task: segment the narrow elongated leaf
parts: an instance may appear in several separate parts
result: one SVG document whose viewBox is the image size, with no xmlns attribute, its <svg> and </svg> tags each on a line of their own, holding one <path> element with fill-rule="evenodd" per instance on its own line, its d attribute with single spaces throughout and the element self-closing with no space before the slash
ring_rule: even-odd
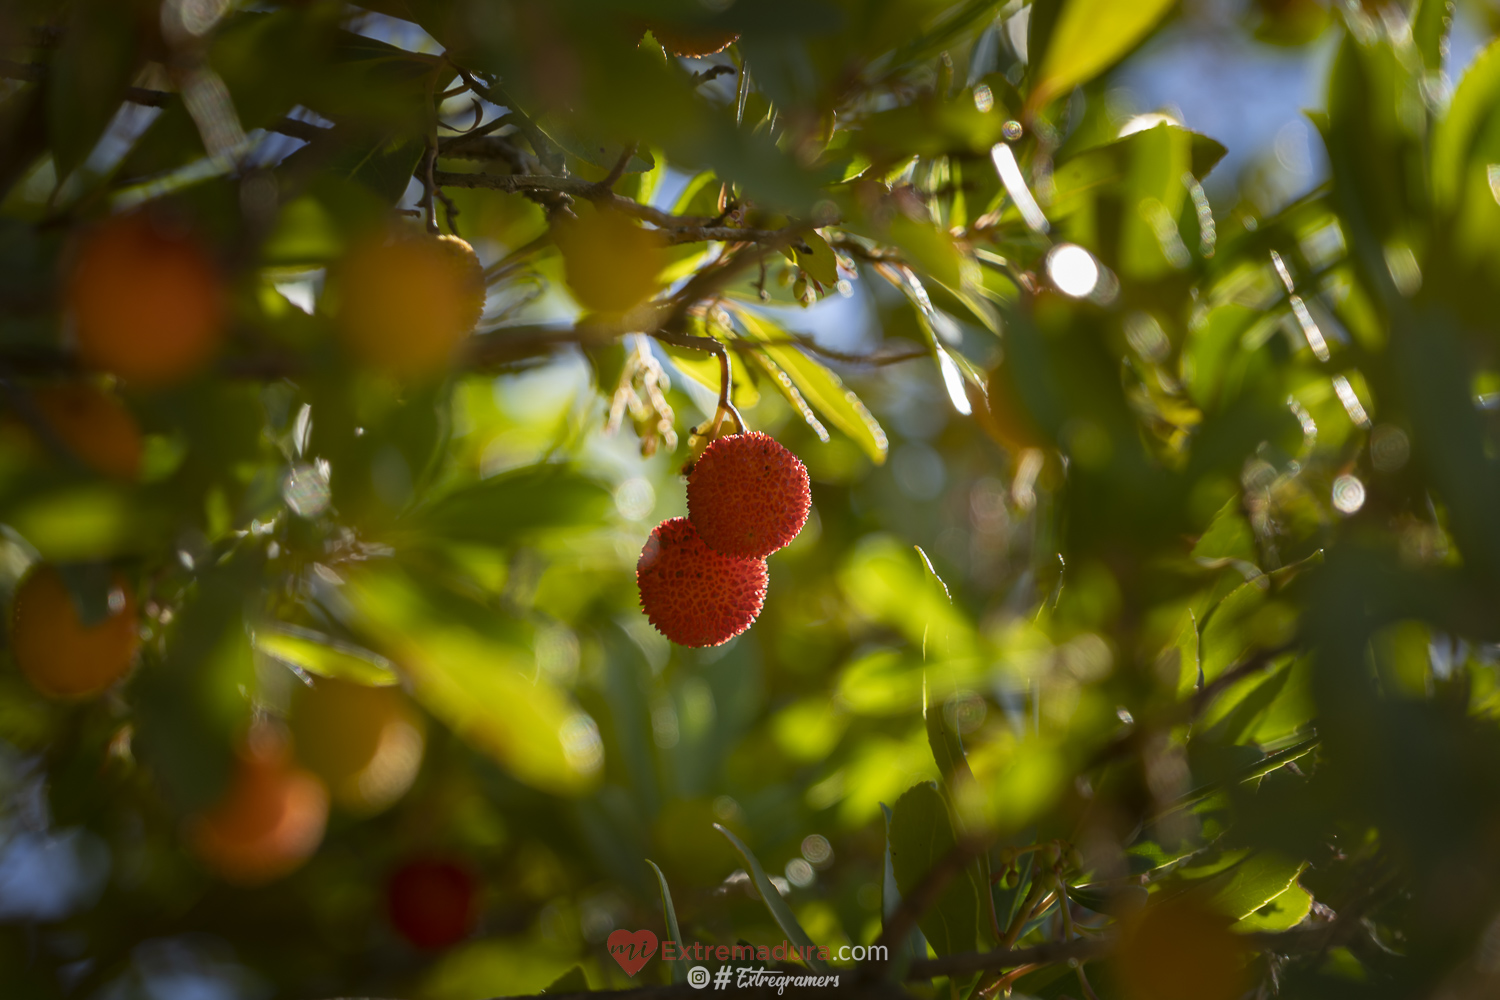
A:
<svg viewBox="0 0 1500 1000">
<path fill-rule="evenodd" d="M 557 466 L 537 466 L 498 476 L 454 492 L 413 512 L 402 524 L 415 535 L 492 545 L 507 545 L 528 534 L 551 526 L 599 522 L 611 502 L 608 492 L 597 482 Z"/>
<path fill-rule="evenodd" d="M 957 841 L 946 804 L 934 784 L 924 782 L 913 786 L 898 799 L 892 811 L 890 842 L 893 866 L 897 887 L 904 896 L 913 891 L 932 866 L 952 851 Z M 924 935 L 939 955 L 973 951 L 979 936 L 980 904 L 971 879 L 954 879 L 930 909 L 918 921 Z"/>
<path fill-rule="evenodd" d="M 968 827 L 970 818 L 983 816 L 986 811 L 982 792 L 976 784 L 967 760 L 960 733 L 948 720 L 942 702 L 930 699 L 924 671 L 923 686 L 923 712 L 928 741 L 943 779 L 946 795 L 953 804 L 955 821 L 961 826 Z M 999 928 L 991 888 L 991 870 L 988 853 L 981 853 L 966 869 L 965 875 L 973 884 L 975 893 L 980 902 L 979 930 L 989 932 L 986 936 L 990 945 L 998 944 Z M 942 582 L 928 564 L 929 575 L 941 586 Z"/>
<path fill-rule="evenodd" d="M 253 641 L 257 651 L 308 673 L 370 686 L 389 686 L 398 683 L 399 678 L 391 661 L 371 651 L 313 630 L 285 624 L 277 624 L 255 630 Z"/>
<path fill-rule="evenodd" d="M 1433 198 L 1440 207 L 1453 208 L 1462 193 L 1471 147 L 1500 102 L 1500 43 L 1493 43 L 1478 56 L 1456 88 L 1446 114 L 1434 126 L 1431 144 Z"/>
<path fill-rule="evenodd" d="M 411 683 L 414 696 L 460 737 L 491 756 L 522 782 L 559 795 L 579 795 L 594 787 L 603 765 L 603 748 L 596 723 L 546 678 L 537 676 L 534 658 L 525 650 L 490 638 L 460 623 L 398 571 L 373 569 L 353 579 L 344 590 L 361 631 L 377 637 Z"/>
<path fill-rule="evenodd" d="M 881 919 L 883 928 L 901 903 L 901 894 L 896 882 L 892 858 L 891 835 L 892 812 L 889 806 L 881 803 L 885 829 L 885 841 L 883 869 Z M 901 976 L 913 957 L 927 957 L 927 944 L 919 927 L 914 927 L 904 941 L 895 943 L 891 964 L 893 976 Z"/>
<path fill-rule="evenodd" d="M 648 858 L 647 863 L 655 874 L 660 892 L 668 939 L 674 943 L 679 956 L 683 955 L 683 940 L 673 902 L 667 882 L 660 868 Z M 686 957 L 671 960 L 671 974 L 674 983 L 686 982 L 689 963 Z"/>
<path fill-rule="evenodd" d="M 581 992 L 586 992 L 590 989 L 587 978 L 581 965 L 575 965 L 572 969 L 560 976 L 540 992 L 547 994 L 563 994 Z"/>
<path fill-rule="evenodd" d="M 1035 80 L 1027 104 L 1029 109 L 1039 108 L 1052 99 L 1093 78 L 1112 65 L 1139 43 L 1173 5 L 1173 0 L 1141 0 L 1135 3 L 1120 3 L 1115 0 L 1065 0 L 1047 45 L 1046 54 L 1032 53 L 1033 58 L 1040 58 L 1041 72 Z"/>
<path fill-rule="evenodd" d="M 1412 34 L 1414 43 L 1428 73 L 1441 72 L 1446 39 L 1451 28 L 1454 11 L 1454 0 L 1416 0 L 1412 18 Z"/>
<path fill-rule="evenodd" d="M 789 340 L 786 333 L 764 318 L 742 308 L 737 314 L 751 339 L 768 343 L 763 350 L 790 379 L 810 405 L 832 424 L 855 441 L 877 465 L 884 462 L 888 448 L 888 440 L 884 431 L 865 405 L 853 392 L 845 388 L 838 376 L 794 346 L 776 342 Z"/>
<path fill-rule="evenodd" d="M 715 823 L 714 827 L 728 839 L 744 860 L 756 887 L 772 916 L 792 944 L 814 949 L 814 955 L 805 959 L 809 967 L 820 973 L 827 973 L 827 966 L 815 956 L 816 945 L 801 926 L 773 883 L 769 880 L 755 855 L 734 834 L 721 824 Z"/>
<path fill-rule="evenodd" d="M 74 5 L 73 16 L 52 61 L 48 85 L 49 136 L 60 181 L 85 161 L 123 101 L 135 69 L 137 33 L 132 6 L 112 0 L 89 0 Z"/>
</svg>

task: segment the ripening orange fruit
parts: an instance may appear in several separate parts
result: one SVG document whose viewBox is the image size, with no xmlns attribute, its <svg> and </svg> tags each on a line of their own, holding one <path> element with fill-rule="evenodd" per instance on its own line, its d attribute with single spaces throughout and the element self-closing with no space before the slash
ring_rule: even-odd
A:
<svg viewBox="0 0 1500 1000">
<path fill-rule="evenodd" d="M 604 313 L 623 313 L 642 303 L 662 287 L 659 274 L 667 262 L 661 233 L 641 228 L 633 219 L 611 210 L 596 210 L 580 205 L 577 217 L 553 224 L 553 237 L 562 254 L 567 282 L 576 300 L 588 310 Z"/>
<path fill-rule="evenodd" d="M 355 248 L 338 268 L 338 322 L 346 347 L 359 362 L 396 377 L 425 378 L 446 372 L 461 342 L 470 334 L 481 318 L 486 296 L 483 268 L 471 245 L 456 236 L 415 233 L 386 234 Z"/>
<path fill-rule="evenodd" d="M 677 56 L 702 57 L 720 52 L 739 39 L 740 33 L 699 26 L 673 25 L 658 21 L 651 21 L 646 24 L 652 33 L 668 52 Z"/>
<path fill-rule="evenodd" d="M 114 373 L 129 382 L 155 387 L 181 380 L 201 369 L 219 349 L 226 317 L 228 296 L 223 276 L 203 246 L 190 236 L 162 231 L 143 212 L 108 219 L 85 238 L 65 285 L 66 303 L 74 319 L 78 353 L 86 366 Z"/>
<path fill-rule="evenodd" d="M 216 804 L 190 821 L 187 832 L 190 846 L 202 862 L 226 881 L 248 886 L 267 883 L 290 873 L 310 857 L 321 843 L 328 815 L 328 794 L 318 778 L 294 764 L 285 741 L 267 730 L 253 732 L 239 752 L 230 784 Z"/>
<path fill-rule="evenodd" d="M 1230 929 L 1231 919 L 1206 908 L 1192 899 L 1180 897 L 1151 905 L 1122 921 L 1121 933 L 1115 948 L 1115 963 L 1118 980 L 1128 1000 L 1236 1000 L 1244 989 L 1244 964 L 1247 957 L 1243 940 Z"/>
<path fill-rule="evenodd" d="M 14 595 L 11 626 L 11 645 L 17 665 L 37 691 L 51 698 L 84 698 L 101 692 L 129 673 L 139 644 L 134 597 L 123 575 L 114 574 L 107 615 L 101 622 L 85 625 L 72 595 L 56 567 L 41 563 L 22 580 Z"/>
<path fill-rule="evenodd" d="M 370 814 L 390 806 L 409 789 L 420 767 L 425 743 L 422 719 L 412 708 L 405 694 L 398 687 L 371 687 L 328 678 L 317 678 L 310 687 L 298 687 L 294 694 L 289 719 L 299 760 L 327 784 L 335 803 L 355 813 Z"/>
<path fill-rule="evenodd" d="M 47 385 L 36 389 L 34 396 L 38 410 L 61 443 L 88 467 L 103 475 L 124 480 L 135 480 L 139 474 L 144 444 L 141 431 L 131 412 L 118 397 L 94 383 L 79 381 Z"/>
</svg>

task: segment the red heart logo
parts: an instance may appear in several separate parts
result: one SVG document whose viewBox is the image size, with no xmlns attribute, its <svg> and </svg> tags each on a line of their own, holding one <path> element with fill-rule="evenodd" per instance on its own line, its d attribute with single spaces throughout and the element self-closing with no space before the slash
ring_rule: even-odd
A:
<svg viewBox="0 0 1500 1000">
<path fill-rule="evenodd" d="M 652 931 L 643 929 L 633 932 L 618 928 L 610 934 L 607 940 L 607 947 L 610 954 L 618 963 L 628 976 L 634 977 L 655 953 L 658 945 L 658 938 Z"/>
</svg>

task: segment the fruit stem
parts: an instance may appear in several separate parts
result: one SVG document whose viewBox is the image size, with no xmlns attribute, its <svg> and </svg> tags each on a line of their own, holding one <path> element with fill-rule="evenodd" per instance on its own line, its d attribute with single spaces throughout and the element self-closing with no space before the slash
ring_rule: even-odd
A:
<svg viewBox="0 0 1500 1000">
<path fill-rule="evenodd" d="M 731 402 L 732 380 L 732 370 L 728 350 L 725 344 L 716 338 L 675 332 L 665 329 L 659 329 L 652 334 L 657 339 L 677 346 L 709 353 L 717 358 L 720 366 L 721 384 L 716 412 L 708 424 L 710 441 L 720 436 L 719 430 L 726 416 L 733 419 L 736 433 L 742 433 L 747 429 L 743 418 Z"/>
<path fill-rule="evenodd" d="M 717 349 L 713 352 L 717 355 L 720 364 L 721 384 L 717 410 L 715 415 L 713 437 L 719 437 L 719 429 L 726 414 L 733 417 L 737 433 L 743 433 L 746 428 L 743 419 L 731 401 L 732 383 L 732 369 L 728 351 L 723 344 L 715 341 Z"/>
</svg>

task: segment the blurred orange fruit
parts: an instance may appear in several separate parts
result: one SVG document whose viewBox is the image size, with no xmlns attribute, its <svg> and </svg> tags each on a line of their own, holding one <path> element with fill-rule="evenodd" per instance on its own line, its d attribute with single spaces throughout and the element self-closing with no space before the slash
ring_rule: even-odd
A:
<svg viewBox="0 0 1500 1000">
<path fill-rule="evenodd" d="M 336 804 L 355 812 L 369 814 L 390 806 L 409 789 L 421 765 L 424 747 L 423 722 L 398 687 L 372 687 L 326 678 L 317 678 L 311 687 L 298 687 L 293 697 L 289 719 L 299 760 L 326 783 Z"/>
<path fill-rule="evenodd" d="M 577 217 L 556 223 L 553 228 L 554 239 L 562 254 L 567 282 L 576 300 L 588 310 L 605 313 L 622 313 L 640 304 L 662 287 L 658 275 L 667 262 L 661 233 L 643 229 L 633 220 L 617 212 L 579 206 Z"/>
<path fill-rule="evenodd" d="M 1230 929 L 1231 920 L 1190 899 L 1181 897 L 1153 904 L 1124 920 L 1114 954 L 1118 981 L 1129 1000 L 1235 1000 L 1245 988 L 1244 969 L 1246 954 L 1244 941 Z"/>
<path fill-rule="evenodd" d="M 78 352 L 86 366 L 115 373 L 127 381 L 150 386 L 171 383 L 191 375 L 207 363 L 219 347 L 227 311 L 227 293 L 222 275 L 203 247 L 191 237 L 160 231 L 144 213 L 110 218 L 85 238 L 66 284 L 65 298 L 75 320 Z"/>
<path fill-rule="evenodd" d="M 249 886 L 267 883 L 290 873 L 315 852 L 322 839 L 328 815 L 328 794 L 318 778 L 294 764 L 285 741 L 269 730 L 254 731 L 239 752 L 230 785 L 212 808 L 189 821 L 188 842 L 202 862 L 228 882 Z"/>
<path fill-rule="evenodd" d="M 80 381 L 52 384 L 38 388 L 34 394 L 37 408 L 62 444 L 86 465 L 100 474 L 124 480 L 135 480 L 139 474 L 143 449 L 142 433 L 134 417 L 119 398 L 93 383 Z"/>
<path fill-rule="evenodd" d="M 130 671 L 139 642 L 134 598 L 123 575 L 114 574 L 107 618 L 97 623 L 85 626 L 73 597 L 56 567 L 41 563 L 23 579 L 13 598 L 11 647 L 18 667 L 40 694 L 55 698 L 82 698 L 100 693 Z"/>
<path fill-rule="evenodd" d="M 395 376 L 421 378 L 439 374 L 449 368 L 457 348 L 480 321 L 486 294 L 482 265 L 470 244 L 457 237 L 410 233 L 388 234 L 353 249 L 338 271 L 338 321 L 347 348 L 361 363 Z"/>
<path fill-rule="evenodd" d="M 658 21 L 649 21 L 646 25 L 666 50 L 676 56 L 701 57 L 721 52 L 740 37 L 738 32 L 694 26 L 673 25 Z"/>
</svg>

